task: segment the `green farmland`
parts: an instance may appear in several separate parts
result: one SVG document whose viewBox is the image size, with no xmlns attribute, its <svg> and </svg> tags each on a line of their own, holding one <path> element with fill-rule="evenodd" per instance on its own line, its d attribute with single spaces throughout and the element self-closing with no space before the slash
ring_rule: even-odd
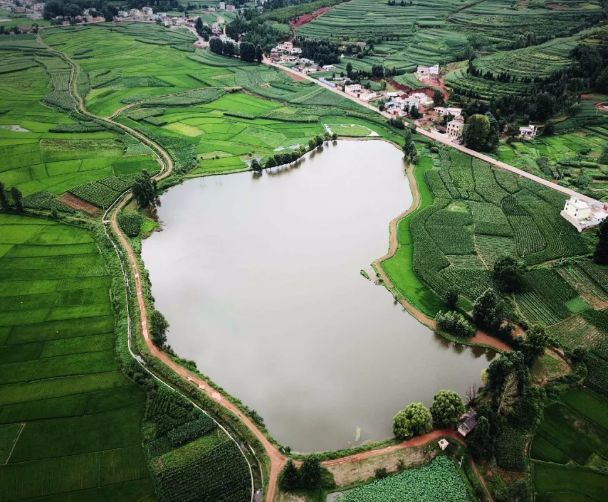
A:
<svg viewBox="0 0 608 502">
<path fill-rule="evenodd" d="M 334 40 L 363 41 L 374 41 L 374 54 L 361 60 L 344 58 L 343 63 L 350 62 L 361 65 L 381 64 L 388 68 L 411 71 L 419 64 L 445 63 L 462 59 L 471 37 L 483 38 L 485 44 L 494 49 L 501 49 L 523 34 L 534 32 L 539 36 L 556 37 L 575 29 L 580 29 L 600 11 L 599 1 L 580 4 L 572 2 L 535 2 L 535 6 L 526 7 L 529 2 L 517 2 L 514 9 L 512 0 L 491 0 L 465 4 L 455 0 L 443 2 L 418 1 L 412 4 L 390 6 L 385 2 L 377 2 L 373 0 L 353 0 L 334 7 L 320 17 L 298 29 L 298 34 L 308 38 L 325 38 Z"/>
<path fill-rule="evenodd" d="M 505 254 L 517 256 L 532 268 L 526 273 L 524 290 L 511 298 L 515 315 L 529 324 L 552 325 L 572 315 L 573 301 L 581 296 L 591 278 L 587 277 L 578 283 L 565 277 L 559 267 L 543 265 L 562 258 L 584 255 L 589 251 L 586 242 L 558 213 L 563 206 L 562 196 L 504 172 L 490 169 L 488 165 L 452 150 L 443 149 L 437 154 L 425 154 L 414 171 L 418 183 L 429 187 L 431 193 L 423 192 L 420 209 L 400 221 L 397 234 L 399 245 L 396 255 L 383 262 L 383 267 L 399 292 L 427 315 L 434 316 L 443 304 L 439 299 L 451 288 L 455 288 L 472 302 L 486 289 L 493 286 L 491 268 L 498 257 Z M 416 286 L 420 279 L 425 286 Z"/>
<path fill-rule="evenodd" d="M 142 500 L 153 499 L 154 491 L 143 450 L 141 425 L 145 406 L 145 394 L 122 374 L 115 351 L 115 319 L 108 292 L 111 279 L 91 232 L 35 218 L 0 215 L 0 258 L 3 285 L 0 306 L 0 337 L 2 348 L 0 362 L 0 421 L 2 462 L 0 468 L 0 490 L 3 500 L 11 501 L 44 497 L 83 499 L 110 499 L 119 496 Z"/>
<path fill-rule="evenodd" d="M 588 390 L 571 390 L 562 396 L 561 401 L 550 405 L 545 411 L 544 418 L 533 441 L 530 456 L 534 459 L 533 468 L 534 481 L 540 500 L 602 500 L 608 480 L 605 468 L 608 461 L 608 450 L 605 445 L 608 438 L 608 400 Z"/>
<path fill-rule="evenodd" d="M 75 103 L 68 93 L 69 68 L 63 60 L 51 53 L 29 36 L 14 36 L 0 40 L 0 53 L 3 59 L 3 68 L 0 80 L 0 155 L 3 160 L 0 170 L 0 177 L 7 187 L 18 187 L 25 196 L 39 192 L 47 192 L 54 195 L 58 195 L 78 185 L 113 176 L 127 177 L 144 169 L 155 170 L 156 164 L 147 148 L 142 148 L 131 139 L 74 113 Z"/>
</svg>

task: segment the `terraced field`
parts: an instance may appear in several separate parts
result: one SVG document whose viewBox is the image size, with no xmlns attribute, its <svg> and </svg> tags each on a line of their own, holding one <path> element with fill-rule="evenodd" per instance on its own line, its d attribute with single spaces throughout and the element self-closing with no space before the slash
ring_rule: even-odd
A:
<svg viewBox="0 0 608 502">
<path fill-rule="evenodd" d="M 119 496 L 142 500 L 152 499 L 154 492 L 143 450 L 141 424 L 144 412 L 145 394 L 122 374 L 116 355 L 114 314 L 108 293 L 111 279 L 91 232 L 43 220 L 20 216 L 0 215 L 0 262 L 3 288 L 0 294 L 0 402 L 0 438 L 0 490 L 3 500 L 9 501 L 45 497 L 83 499 L 111 499 Z"/>
<path fill-rule="evenodd" d="M 424 0 L 411 4 L 390 6 L 385 2 L 377 2 L 373 0 L 352 0 L 332 8 L 328 12 L 298 29 L 298 34 L 310 38 L 357 41 L 374 41 L 374 54 L 361 60 L 345 58 L 340 69 L 348 62 L 367 69 L 373 64 L 382 64 L 388 68 L 411 71 L 419 64 L 446 63 L 464 58 L 466 47 L 474 41 L 492 49 L 503 49 L 521 36 L 533 31 L 537 36 L 556 37 L 584 27 L 601 11 L 600 2 L 588 2 L 584 4 L 573 2 L 537 2 L 534 7 L 528 7 L 522 2 L 515 5 L 512 0 L 487 0 L 465 4 L 455 0 L 450 0 L 439 4 Z"/>
</svg>

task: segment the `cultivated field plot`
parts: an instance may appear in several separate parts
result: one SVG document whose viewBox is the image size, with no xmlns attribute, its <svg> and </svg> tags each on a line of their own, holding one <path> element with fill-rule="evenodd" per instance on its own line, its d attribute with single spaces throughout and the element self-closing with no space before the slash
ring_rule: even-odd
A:
<svg viewBox="0 0 608 502">
<path fill-rule="evenodd" d="M 559 266 L 544 263 L 561 258 L 583 255 L 588 252 L 586 241 L 558 214 L 563 206 L 563 196 L 499 170 L 493 170 L 486 164 L 452 150 L 441 149 L 439 155 L 424 155 L 414 170 L 419 186 L 426 185 L 431 192 L 422 192 L 420 209 L 402 220 L 398 226 L 399 247 L 395 256 L 383 262 L 383 267 L 399 291 L 428 315 L 434 315 L 441 306 L 439 299 L 449 288 L 455 288 L 472 302 L 486 289 L 494 286 L 490 270 L 501 255 L 516 256 L 533 268 L 526 273 L 524 290 L 511 298 L 515 310 L 526 322 L 550 325 L 590 307 L 579 295 L 592 279 L 583 277 L 583 284 L 561 276 Z"/>
<path fill-rule="evenodd" d="M 545 409 L 544 418 L 533 441 L 530 456 L 535 460 L 533 464 L 533 478 L 540 497 L 544 500 L 566 495 L 578 499 L 602 500 L 608 480 L 605 468 L 608 462 L 608 447 L 606 446 L 608 438 L 608 400 L 593 392 L 586 389 L 571 389 L 559 401 Z"/>
<path fill-rule="evenodd" d="M 453 461 L 443 456 L 438 456 L 428 465 L 414 469 L 409 469 L 405 471 L 341 493 L 336 499 L 337 502 L 372 502 L 376 501 L 397 502 L 410 502 L 443 500 L 453 502 L 465 502 L 470 500 L 467 490 L 466 482 Z"/>
<path fill-rule="evenodd" d="M 153 498 L 153 489 L 143 452 L 141 426 L 146 396 L 121 373 L 115 353 L 114 317 L 109 296 L 110 278 L 93 237 L 88 231 L 43 220 L 20 216 L 0 215 L 0 264 L 2 284 L 0 307 L 0 400 L 0 492 L 3 500 L 11 501 L 41 497 L 107 500 L 121 498 L 147 500 Z"/>
<path fill-rule="evenodd" d="M 466 48 L 475 37 L 490 48 L 501 49 L 521 35 L 532 32 L 539 36 L 555 37 L 583 27 L 601 11 L 600 3 L 595 1 L 582 3 L 574 2 L 536 2 L 534 7 L 527 7 L 527 2 L 519 2 L 514 6 L 513 0 L 488 0 L 466 4 L 455 0 L 438 3 L 424 0 L 411 4 L 390 6 L 387 2 L 379 2 L 372 0 L 352 0 L 332 8 L 320 17 L 298 29 L 298 34 L 310 38 L 324 38 L 336 40 L 363 41 L 373 40 L 374 44 L 374 55 L 361 60 L 353 59 L 352 63 L 362 65 L 382 64 L 386 67 L 409 71 L 419 64 L 445 63 L 463 58 Z"/>
<path fill-rule="evenodd" d="M 116 132 L 107 130 L 104 126 L 75 113 L 75 102 L 69 92 L 70 68 L 64 61 L 38 44 L 34 38 L 26 36 L 10 36 L 0 40 L 0 51 L 3 61 L 0 83 L 0 155 L 2 162 L 0 169 L 0 178 L 8 188 L 17 186 L 25 196 L 39 192 L 59 194 L 75 186 L 110 176 L 132 174 L 144 169 L 157 169 L 148 149 L 134 145 L 134 140 Z"/>
</svg>

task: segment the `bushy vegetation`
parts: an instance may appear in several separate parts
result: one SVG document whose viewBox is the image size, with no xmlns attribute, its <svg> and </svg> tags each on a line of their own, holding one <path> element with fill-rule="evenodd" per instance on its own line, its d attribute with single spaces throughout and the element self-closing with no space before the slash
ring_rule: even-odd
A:
<svg viewBox="0 0 608 502">
<path fill-rule="evenodd" d="M 393 430 L 395 437 L 402 440 L 429 432 L 432 428 L 432 417 L 429 409 L 421 403 L 411 403 L 402 410 L 397 413 L 393 419 Z"/>
</svg>

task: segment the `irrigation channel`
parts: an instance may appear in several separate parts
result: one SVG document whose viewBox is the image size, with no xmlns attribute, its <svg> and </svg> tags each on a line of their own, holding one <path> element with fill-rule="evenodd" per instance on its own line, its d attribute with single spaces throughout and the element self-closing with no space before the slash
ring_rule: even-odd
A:
<svg viewBox="0 0 608 502">
<path fill-rule="evenodd" d="M 395 303 L 389 292 L 364 276 L 362 269 L 372 278 L 370 263 L 388 250 L 389 222 L 411 205 L 412 198 L 400 150 L 388 142 L 377 141 L 339 141 L 311 154 L 293 167 L 268 169 L 261 177 L 250 172 L 189 180 L 163 194 L 159 214 L 164 228 L 143 242 L 142 257 L 150 275 L 156 306 L 170 321 L 169 344 L 181 356 L 194 361 L 203 372 L 264 417 L 268 430 L 279 442 L 301 452 L 335 450 L 392 436 L 392 416 L 410 402 L 424 401 L 430 406 L 434 393 L 447 387 L 464 394 L 469 386 L 479 384 L 480 374 L 495 352 L 448 344 Z"/>
</svg>

